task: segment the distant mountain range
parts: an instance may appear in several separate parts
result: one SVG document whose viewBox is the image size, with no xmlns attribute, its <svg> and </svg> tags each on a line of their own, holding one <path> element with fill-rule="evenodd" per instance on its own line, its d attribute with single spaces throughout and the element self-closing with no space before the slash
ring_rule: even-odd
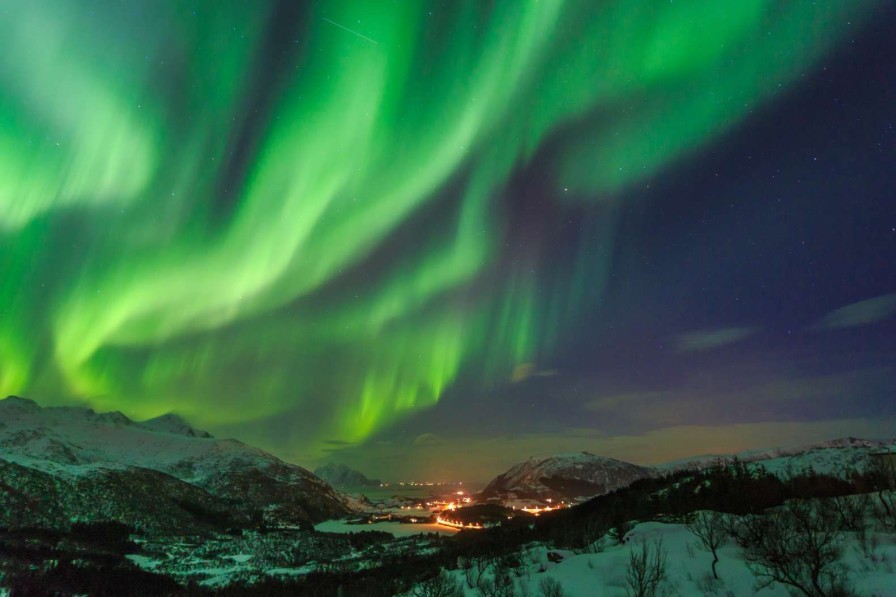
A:
<svg viewBox="0 0 896 597">
<path fill-rule="evenodd" d="M 332 486 L 339 488 L 352 488 L 375 487 L 382 485 L 380 479 L 369 479 L 362 473 L 343 464 L 329 463 L 314 470 L 314 474 Z"/>
<path fill-rule="evenodd" d="M 232 439 L 216 439 L 206 432 L 197 430 L 173 414 L 138 423 L 117 412 L 99 414 L 87 408 L 67 407 L 42 408 L 30 399 L 10 397 L 0 401 L 0 527 L 36 526 L 54 528 L 68 525 L 71 521 L 116 520 L 149 530 L 186 532 L 210 528 L 240 527 L 257 523 L 309 526 L 313 523 L 347 514 L 346 499 L 306 469 L 282 461 L 268 453 Z"/>
<path fill-rule="evenodd" d="M 318 477 L 298 465 L 289 464 L 264 451 L 231 439 L 217 439 L 172 414 L 137 423 L 119 412 L 101 413 L 78 407 L 43 408 L 29 399 L 11 397 L 0 401 L 0 527 L 65 527 L 74 521 L 119 520 L 148 531 L 189 532 L 193 530 L 239 528 L 261 524 L 306 526 L 364 508 L 331 487 L 373 487 L 380 483 L 345 465 L 330 464 L 316 470 Z M 490 482 L 478 496 L 482 500 L 504 502 L 562 500 L 579 501 L 624 487 L 636 480 L 676 470 L 708 468 L 737 458 L 753 466 L 761 465 L 777 475 L 812 467 L 816 472 L 838 474 L 860 468 L 869 453 L 892 448 L 896 442 L 847 438 L 802 446 L 691 458 L 649 468 L 585 452 L 530 459 L 514 466 Z"/>
<path fill-rule="evenodd" d="M 678 470 L 703 469 L 730 463 L 736 459 L 751 466 L 762 466 L 772 473 L 780 476 L 810 468 L 817 473 L 843 476 L 864 466 L 869 453 L 896 448 L 896 440 L 869 440 L 850 437 L 792 447 L 745 451 L 736 454 L 699 456 L 667 463 L 654 467 L 645 467 L 584 452 L 529 459 L 512 467 L 491 481 L 479 495 L 480 499 L 510 504 L 516 501 L 580 500 L 605 494 L 628 485 L 638 479 L 661 475 Z"/>
<path fill-rule="evenodd" d="M 797 471 L 811 467 L 816 473 L 823 474 L 841 475 L 863 467 L 869 453 L 890 450 L 896 447 L 896 439 L 886 440 L 872 440 L 849 437 L 820 442 L 787 447 L 743 451 L 735 454 L 713 455 L 706 455 L 678 460 L 660 465 L 656 468 L 662 472 L 675 470 L 704 469 L 738 460 L 751 465 L 761 465 L 769 471 L 777 475 L 786 474 L 788 470 Z"/>
</svg>

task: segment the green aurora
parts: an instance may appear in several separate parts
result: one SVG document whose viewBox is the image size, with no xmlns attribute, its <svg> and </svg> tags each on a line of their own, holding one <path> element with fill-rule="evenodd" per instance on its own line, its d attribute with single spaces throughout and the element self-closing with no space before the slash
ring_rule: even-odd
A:
<svg viewBox="0 0 896 597">
<path fill-rule="evenodd" d="M 305 427 L 293 442 L 312 448 L 329 438 L 358 443 L 411 411 L 432 405 L 460 378 L 476 379 L 482 388 L 506 382 L 521 364 L 546 362 L 580 316 L 597 308 L 614 242 L 614 210 L 621 192 L 714 140 L 792 85 L 864 17 L 873 3 L 857 1 L 690 0 L 684 2 L 519 0 L 452 2 L 83 2 L 79 0 L 8 0 L 0 12 L 0 394 L 16 393 L 147 417 L 174 410 L 208 427 L 289 415 Z M 585 221 L 568 260 L 547 259 L 537 242 L 508 258 L 517 176 L 526 171 L 546 189 L 550 212 Z"/>
</svg>

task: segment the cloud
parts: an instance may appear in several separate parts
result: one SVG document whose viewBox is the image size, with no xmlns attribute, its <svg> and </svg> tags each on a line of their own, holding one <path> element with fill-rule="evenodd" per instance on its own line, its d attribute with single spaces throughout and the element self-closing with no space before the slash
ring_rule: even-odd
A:
<svg viewBox="0 0 896 597">
<path fill-rule="evenodd" d="M 511 376 L 511 383 L 518 383 L 532 377 L 552 377 L 557 375 L 558 371 L 555 369 L 537 369 L 535 363 L 527 362 L 516 365 Z"/>
<path fill-rule="evenodd" d="M 694 352 L 718 348 L 739 342 L 756 333 L 756 328 L 748 327 L 728 327 L 711 330 L 701 330 L 684 333 L 679 335 L 676 340 L 676 352 Z"/>
<path fill-rule="evenodd" d="M 414 439 L 413 444 L 416 446 L 428 446 L 437 445 L 442 443 L 442 438 L 436 434 L 427 432 L 419 435 Z"/>
<path fill-rule="evenodd" d="M 628 387 L 618 385 L 614 388 L 586 387 L 578 394 L 580 399 L 565 406 L 563 421 L 568 425 L 581 425 L 612 434 L 633 433 L 680 425 L 729 425 L 741 422 L 793 420 L 842 416 L 848 414 L 863 416 L 896 412 L 882 411 L 880 405 L 888 403 L 896 366 L 888 361 L 880 364 L 848 363 L 837 364 L 813 358 L 784 359 L 781 352 L 768 352 L 758 358 L 740 354 L 724 366 L 700 367 L 693 370 L 678 368 L 668 378 L 650 381 L 661 388 L 638 388 L 633 380 Z M 545 426 L 528 428 L 534 432 L 552 431 Z"/>
<path fill-rule="evenodd" d="M 820 321 L 813 325 L 811 329 L 820 330 L 828 330 L 862 326 L 882 321 L 896 315 L 896 293 L 880 296 L 853 303 L 837 309 L 824 316 Z"/>
</svg>

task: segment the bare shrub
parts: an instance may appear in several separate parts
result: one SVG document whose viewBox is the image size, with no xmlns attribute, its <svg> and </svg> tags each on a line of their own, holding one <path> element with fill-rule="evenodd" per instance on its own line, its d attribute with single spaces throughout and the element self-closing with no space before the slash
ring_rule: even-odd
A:
<svg viewBox="0 0 896 597">
<path fill-rule="evenodd" d="M 743 516 L 738 514 L 724 513 L 720 514 L 725 532 L 728 537 L 736 541 L 737 540 L 740 526 Z"/>
<path fill-rule="evenodd" d="M 614 543 L 620 545 L 624 543 L 627 535 L 634 527 L 634 524 L 630 521 L 620 521 L 610 529 L 609 534 Z"/>
<path fill-rule="evenodd" d="M 471 589 L 475 588 L 476 584 L 476 581 L 474 569 L 472 567 L 464 569 L 464 577 L 467 587 Z"/>
<path fill-rule="evenodd" d="M 540 597 L 565 597 L 565 592 L 561 583 L 557 580 L 551 577 L 544 577 L 539 583 L 539 593 Z"/>
<path fill-rule="evenodd" d="M 877 493 L 873 502 L 872 513 L 874 518 L 885 531 L 896 532 L 896 490 L 882 490 Z"/>
<path fill-rule="evenodd" d="M 582 553 L 590 554 L 594 554 L 603 553 L 604 547 L 603 538 L 599 538 L 591 543 L 585 548 L 582 551 Z"/>
<path fill-rule="evenodd" d="M 457 581 L 449 574 L 444 570 L 440 570 L 439 574 L 417 585 L 412 592 L 413 597 L 462 597 L 464 593 L 461 583 Z"/>
<path fill-rule="evenodd" d="M 490 561 L 486 558 L 474 558 L 469 563 L 469 567 L 465 568 L 464 575 L 467 586 L 471 589 L 479 587 L 483 580 L 484 576 L 490 565 Z"/>
<path fill-rule="evenodd" d="M 525 545 L 520 550 L 520 559 L 523 569 L 528 573 L 529 569 L 542 563 L 540 554 L 536 547 L 532 545 Z"/>
<path fill-rule="evenodd" d="M 456 561 L 456 565 L 458 569 L 467 570 L 471 568 L 473 564 L 470 558 L 463 556 L 458 556 Z"/>
<path fill-rule="evenodd" d="M 513 579 L 511 575 L 511 568 L 507 565 L 509 560 L 505 558 L 494 558 L 480 574 L 477 580 L 476 587 L 479 593 L 485 597 L 513 597 L 515 592 Z M 492 575 L 488 576 L 484 574 L 485 570 L 490 566 L 492 570 Z"/>
<path fill-rule="evenodd" d="M 721 579 L 717 579 L 707 574 L 696 582 L 697 587 L 705 596 L 712 596 L 719 595 L 723 589 L 724 583 Z"/>
<path fill-rule="evenodd" d="M 521 554 L 511 553 L 503 556 L 496 565 L 505 567 L 517 577 L 521 577 L 525 574 L 529 574 L 523 558 Z"/>
<path fill-rule="evenodd" d="M 666 578 L 666 552 L 660 539 L 651 543 L 645 542 L 641 544 L 640 550 L 632 549 L 630 553 L 630 562 L 626 577 L 630 595 L 634 597 L 655 597 L 660 584 Z"/>
<path fill-rule="evenodd" d="M 872 509 L 872 505 L 868 495 L 858 495 L 854 496 L 843 496 L 832 498 L 828 502 L 835 517 L 840 530 L 854 533 L 859 543 L 863 553 L 867 556 L 869 552 L 868 534 L 869 514 Z"/>
<path fill-rule="evenodd" d="M 837 523 L 841 530 L 859 533 L 864 531 L 867 527 L 868 502 L 866 496 L 840 496 L 828 499 L 828 504 L 832 513 L 836 518 Z"/>
<path fill-rule="evenodd" d="M 722 515 L 713 511 L 700 511 L 689 516 L 686 523 L 687 528 L 697 537 L 699 548 L 710 553 L 713 559 L 711 566 L 712 574 L 714 579 L 719 580 L 716 567 L 719 560 L 718 550 L 724 542 L 727 535 L 726 524 Z"/>
<path fill-rule="evenodd" d="M 873 455 L 868 458 L 866 465 L 866 475 L 875 491 L 880 491 L 896 489 L 896 465 L 892 459 L 883 457 L 882 455 Z"/>
<path fill-rule="evenodd" d="M 767 587 L 776 582 L 786 585 L 806 597 L 829 597 L 851 595 L 846 586 L 846 569 L 841 560 L 843 549 L 838 534 L 839 530 L 837 520 L 827 500 L 791 500 L 784 505 L 763 515 L 750 515 L 742 517 L 735 530 L 736 540 L 742 549 L 746 563 L 759 581 L 760 587 Z"/>
<path fill-rule="evenodd" d="M 870 457 L 866 467 L 866 473 L 871 483 L 873 489 L 877 492 L 872 511 L 874 518 L 884 530 L 892 532 L 896 531 L 896 467 L 893 460 L 879 455 Z"/>
<path fill-rule="evenodd" d="M 582 526 L 582 550 L 587 553 L 593 553 L 592 550 L 596 542 L 600 541 L 607 530 L 607 526 L 605 522 L 596 516 L 591 516 L 585 520 Z"/>
</svg>

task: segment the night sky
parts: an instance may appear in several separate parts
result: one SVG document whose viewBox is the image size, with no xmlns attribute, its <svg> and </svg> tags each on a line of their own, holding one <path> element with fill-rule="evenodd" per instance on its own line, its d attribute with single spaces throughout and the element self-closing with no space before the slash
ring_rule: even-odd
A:
<svg viewBox="0 0 896 597">
<path fill-rule="evenodd" d="M 0 392 L 28 396 L 43 404 L 81 404 L 142 419 L 173 411 L 220 436 L 234 436 L 309 467 L 328 461 L 344 462 L 377 477 L 482 480 L 527 457 L 581 449 L 640 463 L 846 436 L 896 437 L 896 7 L 891 2 L 854 0 L 526 1 L 267 1 L 6 0 L 0 10 Z"/>
</svg>

